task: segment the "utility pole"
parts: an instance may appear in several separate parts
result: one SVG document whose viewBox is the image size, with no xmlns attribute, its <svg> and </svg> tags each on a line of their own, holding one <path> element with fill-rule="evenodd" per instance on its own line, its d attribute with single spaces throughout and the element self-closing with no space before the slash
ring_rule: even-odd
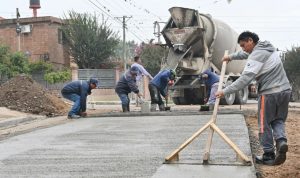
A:
<svg viewBox="0 0 300 178">
<path fill-rule="evenodd" d="M 161 22 L 155 21 L 154 24 L 154 33 L 153 33 L 155 37 L 159 38 L 158 39 L 158 43 L 161 44 L 161 39 L 160 38 L 161 34 L 160 27 L 160 23 L 164 23 L 166 22 Z M 156 25 L 157 27 L 157 32 L 156 29 Z"/>
<path fill-rule="evenodd" d="M 126 52 L 126 36 L 125 38 L 126 34 L 126 23 L 130 18 L 132 18 L 132 16 L 128 17 L 129 16 L 125 16 L 121 17 L 115 17 L 118 18 L 122 18 L 123 30 L 123 58 L 124 68 L 124 72 L 126 71 L 127 67 Z M 128 18 L 128 20 L 126 21 L 126 18 Z"/>
<path fill-rule="evenodd" d="M 17 22 L 16 28 L 17 38 L 17 51 L 21 51 L 20 45 L 21 41 L 20 43 L 21 40 L 20 39 L 21 27 L 19 21 L 19 19 L 20 15 L 19 10 L 20 9 L 16 8 L 16 14 L 17 20 L 16 18 Z"/>
</svg>

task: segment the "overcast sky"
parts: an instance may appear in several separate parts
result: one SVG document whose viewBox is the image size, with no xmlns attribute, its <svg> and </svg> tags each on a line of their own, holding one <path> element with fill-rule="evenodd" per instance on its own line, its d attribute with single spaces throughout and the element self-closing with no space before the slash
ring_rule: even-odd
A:
<svg viewBox="0 0 300 178">
<path fill-rule="evenodd" d="M 258 34 L 261 40 L 267 40 L 273 43 L 274 46 L 282 50 L 290 49 L 293 46 L 300 46 L 300 0 L 233 0 L 229 3 L 225 0 L 40 0 L 41 7 L 38 11 L 38 16 L 48 16 L 63 17 L 63 14 L 70 10 L 74 10 L 78 12 L 86 12 L 102 14 L 109 19 L 109 23 L 114 31 L 119 31 L 119 35 L 122 40 L 122 26 L 115 17 L 120 17 L 124 15 L 133 17 L 128 20 L 128 25 L 127 40 L 135 40 L 136 42 L 147 41 L 155 37 L 153 34 L 153 21 L 166 22 L 169 17 L 168 8 L 175 6 L 179 6 L 196 9 L 201 13 L 209 13 L 214 18 L 221 20 L 230 25 L 233 29 L 239 33 L 246 30 L 254 31 Z M 32 16 L 32 11 L 29 7 L 29 0 L 0 0 L 0 16 L 6 18 L 15 18 L 16 7 L 20 9 L 21 18 Z M 161 29 L 165 26 L 161 23 Z"/>
</svg>

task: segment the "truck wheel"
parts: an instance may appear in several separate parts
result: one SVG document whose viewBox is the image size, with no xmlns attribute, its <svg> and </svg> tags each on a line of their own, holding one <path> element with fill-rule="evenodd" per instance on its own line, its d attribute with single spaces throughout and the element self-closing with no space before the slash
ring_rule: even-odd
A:
<svg viewBox="0 0 300 178">
<path fill-rule="evenodd" d="M 243 88 L 245 89 L 239 90 L 239 91 L 235 93 L 235 99 L 234 104 L 243 105 L 241 104 L 246 104 L 248 99 L 248 95 L 249 91 L 248 92 L 248 87 Z"/>
<path fill-rule="evenodd" d="M 232 105 L 233 104 L 235 100 L 235 95 L 236 97 L 235 93 L 231 93 L 233 94 L 228 94 L 223 97 L 225 98 L 221 98 L 220 103 L 222 105 Z"/>
<path fill-rule="evenodd" d="M 234 103 L 235 99 L 235 93 L 231 93 L 233 94 L 228 94 L 223 97 L 225 98 L 221 98 L 220 103 L 222 105 L 232 105 Z M 227 80 L 226 85 L 227 86 L 229 86 L 232 82 L 231 80 Z"/>
<path fill-rule="evenodd" d="M 184 97 L 174 97 L 172 98 L 174 103 L 174 104 L 179 105 L 186 105 L 187 103 Z"/>
</svg>

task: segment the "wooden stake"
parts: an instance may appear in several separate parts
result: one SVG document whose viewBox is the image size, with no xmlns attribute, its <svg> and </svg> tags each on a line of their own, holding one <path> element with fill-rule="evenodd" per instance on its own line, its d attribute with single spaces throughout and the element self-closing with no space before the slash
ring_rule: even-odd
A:
<svg viewBox="0 0 300 178">
<path fill-rule="evenodd" d="M 209 157 L 211 146 L 214 130 L 212 129 L 211 128 L 209 134 L 208 139 L 206 145 L 205 152 L 203 158 L 203 163 L 208 163 Z M 219 81 L 218 87 L 218 91 L 221 91 L 222 89 L 224 77 L 226 69 L 227 62 L 225 60 L 222 65 L 221 74 Z M 213 114 L 211 119 L 213 124 L 214 123 L 216 122 L 218 108 L 219 106 L 220 98 L 217 98 L 215 102 Z M 224 54 L 224 56 L 228 55 L 228 50 L 226 50 Z"/>
<path fill-rule="evenodd" d="M 214 123 L 210 123 L 212 124 L 210 125 L 212 129 L 216 131 L 224 141 L 228 143 L 229 146 L 241 157 L 246 163 L 250 163 L 251 162 L 249 158 L 233 143 L 224 133 L 225 132 L 222 132 Z"/>
<path fill-rule="evenodd" d="M 189 144 L 198 136 L 206 129 L 210 126 L 211 122 L 211 121 L 209 122 L 195 133 L 187 140 L 177 149 L 175 151 L 165 158 L 165 161 L 173 161 L 175 157 L 178 157 L 178 153 L 182 150 Z"/>
<path fill-rule="evenodd" d="M 211 120 L 205 125 L 196 132 L 177 149 L 167 157 L 165 159 L 166 162 L 177 161 L 179 160 L 179 152 L 181 151 L 206 129 L 210 127 L 210 131 L 207 142 L 206 147 L 205 153 L 203 159 L 203 163 L 208 163 L 210 150 L 214 131 L 216 131 L 226 143 L 228 143 L 231 148 L 237 153 L 237 156 L 244 160 L 248 165 L 251 165 L 251 161 L 233 142 L 215 125 L 216 121 L 218 108 L 219 106 L 220 98 L 217 98 L 215 104 L 213 114 Z M 222 65 L 221 75 L 220 78 L 219 82 L 218 91 L 221 91 L 225 73 L 227 62 L 224 61 Z M 227 52 L 226 50 L 224 55 L 228 55 L 228 50 Z"/>
</svg>

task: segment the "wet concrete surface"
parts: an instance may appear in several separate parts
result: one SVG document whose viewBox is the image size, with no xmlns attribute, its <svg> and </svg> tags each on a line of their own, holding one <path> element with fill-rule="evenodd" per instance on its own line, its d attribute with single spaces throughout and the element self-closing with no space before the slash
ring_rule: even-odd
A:
<svg viewBox="0 0 300 178">
<path fill-rule="evenodd" d="M 190 177 L 202 177 L 198 174 L 204 171 L 201 170 L 219 170 L 214 174 L 210 171 L 207 172 L 211 175 L 220 175 L 218 172 L 225 172 L 232 177 L 236 175 L 250 177 L 256 175 L 253 166 L 236 166 L 241 163 L 236 162 L 236 156 L 234 151 L 216 134 L 214 134 L 211 153 L 211 163 L 216 165 L 201 167 L 203 152 L 206 142 L 208 132 L 205 132 L 180 153 L 180 157 L 179 164 L 163 164 L 164 158 L 181 145 L 184 141 L 205 124 L 210 119 L 211 115 L 183 115 L 179 116 L 175 114 L 171 116 L 101 117 L 79 119 L 68 123 L 50 128 L 43 129 L 17 136 L 11 138 L 0 142 L 0 177 L 140 177 L 173 177 L 174 170 L 184 173 L 185 171 L 189 172 Z M 217 124 L 237 145 L 246 155 L 251 156 L 248 133 L 243 116 L 240 114 L 227 114 L 218 116 Z M 219 165 L 223 165 L 218 169 Z"/>
<path fill-rule="evenodd" d="M 237 166 L 233 165 L 229 166 L 219 165 L 201 165 L 179 164 L 171 164 L 173 165 L 167 164 L 169 165 L 164 165 L 157 170 L 156 174 L 151 178 L 161 178 L 165 177 L 174 178 L 254 178 L 257 176 L 254 176 L 253 171 L 247 166 Z"/>
</svg>

